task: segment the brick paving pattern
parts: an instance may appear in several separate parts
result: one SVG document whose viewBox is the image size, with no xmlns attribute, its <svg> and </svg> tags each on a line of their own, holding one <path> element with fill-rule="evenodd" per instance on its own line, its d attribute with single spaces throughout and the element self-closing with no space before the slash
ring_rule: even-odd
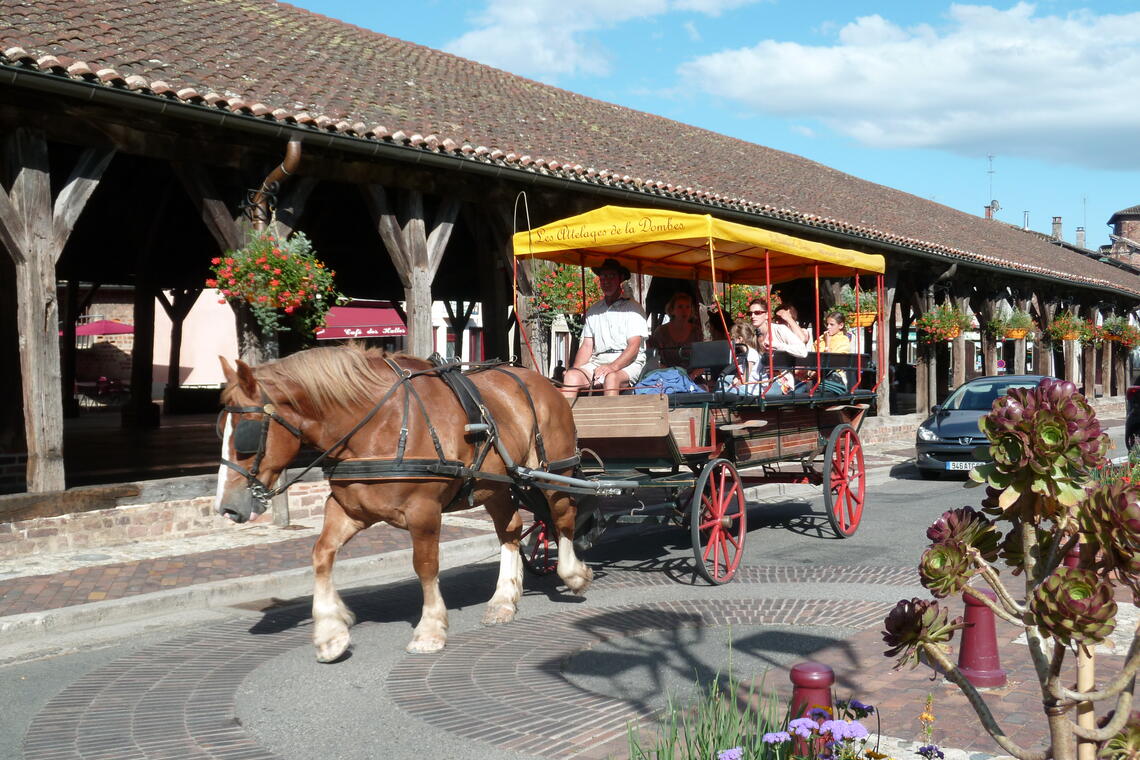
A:
<svg viewBox="0 0 1140 760">
<path fill-rule="evenodd" d="M 91 566 L 57 574 L 20 577 L 0 581 L 0 617 L 122 598 L 135 595 L 266 573 L 311 567 L 312 536 L 268 544 L 251 545 L 169 558 L 146 559 L 131 562 Z M 367 556 L 411 548 L 411 540 L 406 532 L 383 524 L 360 533 L 338 552 L 338 560 Z M 444 524 L 441 541 L 485 535 L 486 531 Z"/>
<path fill-rule="evenodd" d="M 875 704 L 885 721 L 884 732 L 906 739 L 918 738 L 918 714 L 928 693 L 935 694 L 936 741 L 944 746 L 998 753 L 957 688 L 931 677 L 930 669 L 891 671 L 880 635 L 882 619 L 893 604 L 884 601 L 750 598 L 750 585 L 798 582 L 822 590 L 821 584 L 852 583 L 913 587 L 915 573 L 911 568 L 743 566 L 737 582 L 741 599 L 696 598 L 607 607 L 579 607 L 492 628 L 453 634 L 443 653 L 402 657 L 387 676 L 386 689 L 398 706 L 437 729 L 464 738 L 543 757 L 599 760 L 624 753 L 627 721 L 651 717 L 646 706 L 582 689 L 562 676 L 563 663 L 574 654 L 606 640 L 680 628 L 731 625 L 832 625 L 857 630 L 850 638 L 814 653 L 811 659 L 831 665 L 837 674 L 836 693 Z M 309 645 L 310 627 L 306 610 L 270 612 L 258 629 L 258 646 L 250 647 L 248 619 L 216 624 L 137 652 L 91 672 L 50 700 L 28 730 L 25 747 L 26 760 L 118 758 L 204 757 L 230 760 L 273 757 L 236 724 L 235 693 L 245 677 L 280 654 Z M 1025 647 L 1011 643 L 1016 630 L 999 624 L 999 641 L 1010 686 L 985 692 L 985 699 L 1010 737 L 1028 747 L 1041 744 L 1045 736 L 1037 690 Z M 598 588 L 658 584 L 664 574 L 611 569 L 598 578 Z M 353 599 L 362 627 L 391 613 L 391 599 Z M 790 697 L 786 668 L 775 667 L 764 682 Z M 1099 656 L 1100 672 L 1118 671 L 1123 657 Z M 489 727 L 481 715 L 508 716 Z M 419 604 L 408 597 L 409 612 Z"/>
</svg>

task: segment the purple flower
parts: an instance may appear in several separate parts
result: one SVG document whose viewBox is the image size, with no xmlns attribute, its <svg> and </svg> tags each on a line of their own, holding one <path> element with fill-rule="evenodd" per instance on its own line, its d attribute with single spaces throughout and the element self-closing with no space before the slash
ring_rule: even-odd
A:
<svg viewBox="0 0 1140 760">
<path fill-rule="evenodd" d="M 807 718 L 798 718 L 789 722 L 788 727 L 789 731 L 805 739 L 811 738 L 813 733 L 819 728 L 817 721 Z"/>
<path fill-rule="evenodd" d="M 875 708 L 871 705 L 865 704 L 857 700 L 852 700 L 849 704 L 850 708 L 856 711 L 860 711 L 868 714 L 872 714 L 875 712 Z"/>
<path fill-rule="evenodd" d="M 825 721 L 831 718 L 831 712 L 822 708 L 814 708 L 809 711 L 808 716 L 809 717 L 817 721 Z"/>
<path fill-rule="evenodd" d="M 830 720 L 824 722 L 820 727 L 820 732 L 830 734 L 833 739 L 837 741 L 843 741 L 849 739 L 860 739 L 868 736 L 868 731 L 859 721 Z"/>
<path fill-rule="evenodd" d="M 741 747 L 736 747 L 720 751 L 717 753 L 717 760 L 742 760 L 743 756 L 743 751 Z"/>
<path fill-rule="evenodd" d="M 920 747 L 917 751 L 917 753 L 928 760 L 935 760 L 935 758 L 942 760 L 946 757 L 937 745 L 930 744 Z"/>
<path fill-rule="evenodd" d="M 763 743 L 774 744 L 787 742 L 791 741 L 791 737 L 789 733 L 785 731 L 765 733 L 762 738 Z"/>
</svg>

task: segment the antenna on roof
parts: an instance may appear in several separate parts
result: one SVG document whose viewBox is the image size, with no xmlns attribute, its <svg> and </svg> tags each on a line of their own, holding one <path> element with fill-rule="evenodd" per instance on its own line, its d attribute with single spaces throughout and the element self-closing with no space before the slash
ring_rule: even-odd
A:
<svg viewBox="0 0 1140 760">
<path fill-rule="evenodd" d="M 993 165 L 994 154 L 987 154 L 988 166 L 987 174 L 989 179 L 989 190 L 988 197 L 993 198 L 993 176 L 994 172 Z"/>
</svg>

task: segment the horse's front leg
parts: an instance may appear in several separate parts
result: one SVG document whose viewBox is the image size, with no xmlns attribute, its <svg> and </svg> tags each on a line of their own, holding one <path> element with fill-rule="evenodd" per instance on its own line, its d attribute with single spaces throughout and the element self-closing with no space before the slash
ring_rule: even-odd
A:
<svg viewBox="0 0 1140 760">
<path fill-rule="evenodd" d="M 313 640 L 319 662 L 333 662 L 344 654 L 350 643 L 349 627 L 355 622 L 355 617 L 342 600 L 333 585 L 332 570 L 337 551 L 342 546 L 365 526 L 347 516 L 341 505 L 330 495 L 326 501 L 323 527 L 312 553 L 314 580 L 312 615 L 314 621 Z"/>
<path fill-rule="evenodd" d="M 448 621 L 447 611 L 439 586 L 439 545 L 442 517 L 439 502 L 425 503 L 421 502 L 406 511 L 407 527 L 411 535 L 413 544 L 413 567 L 421 583 L 423 602 L 421 617 L 413 632 L 413 637 L 405 650 L 411 653 L 429 653 L 441 650 L 446 644 Z"/>
<path fill-rule="evenodd" d="M 547 492 L 547 496 L 558 537 L 558 550 L 557 573 L 572 593 L 584 595 L 593 578 L 593 571 L 576 556 L 573 542 L 575 535 L 575 526 L 577 511 L 575 502 L 571 496 L 563 492 Z"/>
<path fill-rule="evenodd" d="M 519 544 L 523 522 L 507 491 L 503 491 L 483 503 L 493 520 L 500 543 L 500 570 L 495 591 L 487 606 L 482 622 L 487 625 L 511 622 L 516 615 L 518 602 L 521 598 L 523 567 L 519 551 Z"/>
</svg>

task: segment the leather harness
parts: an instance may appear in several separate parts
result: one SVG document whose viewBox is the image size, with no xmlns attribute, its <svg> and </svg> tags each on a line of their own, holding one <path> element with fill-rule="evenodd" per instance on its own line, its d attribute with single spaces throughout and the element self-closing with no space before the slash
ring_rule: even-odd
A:
<svg viewBox="0 0 1140 760">
<path fill-rule="evenodd" d="M 523 379 L 501 367 L 503 362 L 469 364 L 466 373 L 460 361 L 446 361 L 436 353 L 429 358 L 433 366 L 429 369 L 406 371 L 385 356 L 384 360 L 397 375 L 397 379 L 378 402 L 355 426 L 318 456 L 316 460 L 286 484 L 269 490 L 256 477 L 263 457 L 270 424 L 277 421 L 299 439 L 302 432 L 281 418 L 268 394 L 262 388 L 262 407 L 225 406 L 221 413 L 259 413 L 263 415 L 256 436 L 258 441 L 254 463 L 249 470 L 224 458 L 222 463 L 243 475 L 249 484 L 256 512 L 264 511 L 270 499 L 281 493 L 319 464 L 329 481 L 463 479 L 463 484 L 452 503 L 465 499 L 472 504 L 475 480 L 488 480 L 511 484 L 516 487 L 529 485 L 530 479 L 524 476 L 500 443 L 494 418 L 468 375 L 476 372 L 497 371 L 511 378 L 524 393 L 531 411 L 533 440 L 540 461 L 539 469 L 549 472 L 576 467 L 580 462 L 580 453 L 552 462 L 548 460 L 533 398 Z M 467 421 L 465 431 L 478 444 L 471 463 L 447 459 L 427 408 L 411 380 L 420 376 L 438 377 L 452 390 L 464 411 Z M 402 419 L 395 453 L 392 459 L 336 459 L 336 453 L 343 450 L 352 436 L 367 424 L 392 397 L 402 390 Z M 434 458 L 405 458 L 411 408 L 413 399 L 427 427 L 436 454 Z M 234 434 L 235 451 L 250 453 L 249 447 L 255 435 L 242 425 L 258 424 L 250 419 L 238 424 Z M 487 473 L 480 469 L 492 448 L 497 450 L 507 469 L 507 474 Z"/>
</svg>

